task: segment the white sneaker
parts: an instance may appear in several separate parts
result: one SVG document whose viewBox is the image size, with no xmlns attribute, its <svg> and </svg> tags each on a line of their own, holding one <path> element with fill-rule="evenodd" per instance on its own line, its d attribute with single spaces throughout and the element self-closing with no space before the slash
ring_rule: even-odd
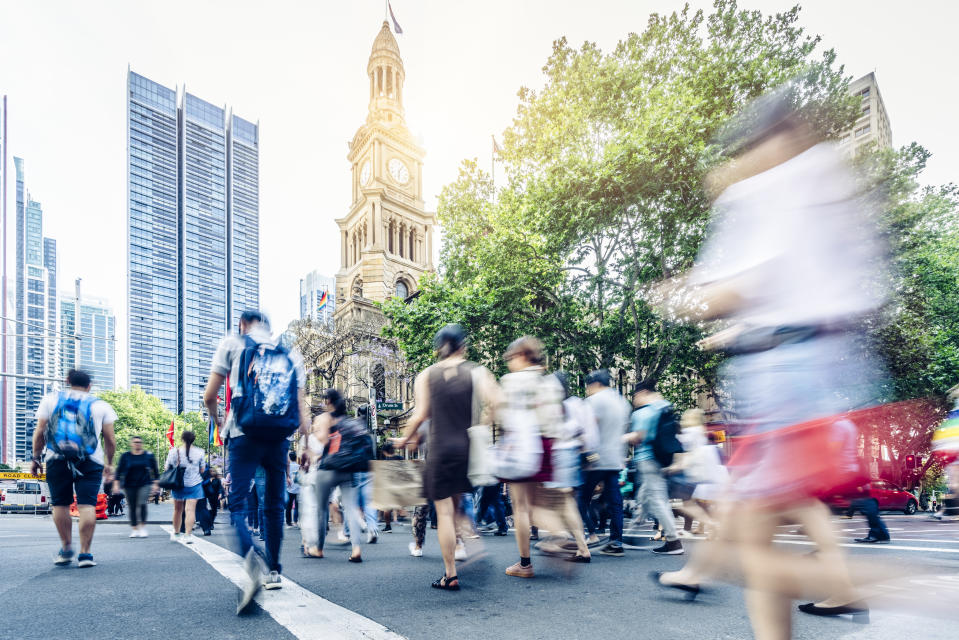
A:
<svg viewBox="0 0 959 640">
<path fill-rule="evenodd" d="M 191 534 L 185 534 L 183 537 L 183 542 L 186 544 L 193 544 L 194 542 L 194 536 Z"/>
<path fill-rule="evenodd" d="M 133 529 L 128 537 L 131 538 L 137 538 L 142 537 L 139 531 L 139 529 Z"/>
<path fill-rule="evenodd" d="M 368 530 L 366 538 L 367 544 L 376 544 L 378 540 L 378 536 L 375 530 Z"/>
<path fill-rule="evenodd" d="M 255 551 L 252 547 L 245 556 L 243 566 L 248 578 L 247 584 L 242 587 L 239 595 L 236 613 L 239 615 L 249 604 L 263 585 L 263 581 L 262 577 L 263 573 L 260 561 Z"/>
<path fill-rule="evenodd" d="M 454 560 L 466 560 L 468 557 L 467 551 L 464 544 L 460 543 L 456 547 L 454 555 Z"/>
<path fill-rule="evenodd" d="M 144 527 L 139 530 L 139 537 L 142 538 L 147 538 L 149 535 L 147 529 Z"/>
<path fill-rule="evenodd" d="M 416 557 L 423 557 L 423 551 L 421 547 L 416 546 L 415 542 L 410 542 L 408 547 L 411 556 Z"/>
<path fill-rule="evenodd" d="M 170 537 L 171 542 L 172 541 L 177 542 L 181 540 L 184 534 L 183 534 L 176 532 L 178 533 L 172 533 Z"/>
<path fill-rule="evenodd" d="M 681 529 L 677 532 L 677 536 L 680 538 L 684 538 L 691 539 L 695 537 L 691 532 Z"/>
<path fill-rule="evenodd" d="M 341 529 L 338 534 L 337 539 L 339 543 L 344 544 L 349 542 L 350 538 L 343 533 L 345 532 Z"/>
</svg>

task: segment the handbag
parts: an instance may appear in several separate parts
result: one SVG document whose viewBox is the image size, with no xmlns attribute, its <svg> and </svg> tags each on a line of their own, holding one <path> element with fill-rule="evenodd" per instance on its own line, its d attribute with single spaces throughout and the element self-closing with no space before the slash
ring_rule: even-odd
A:
<svg viewBox="0 0 959 640">
<path fill-rule="evenodd" d="M 179 449 L 177 449 L 177 466 L 166 468 L 157 481 L 158 486 L 164 489 L 173 490 L 182 490 L 184 486 L 184 475 L 187 468 L 180 466 L 180 456 Z"/>
<path fill-rule="evenodd" d="M 475 487 L 491 486 L 497 484 L 498 480 L 492 472 L 493 467 L 491 450 L 493 437 L 492 428 L 489 424 L 488 415 L 483 410 L 483 405 L 479 391 L 481 381 L 479 377 L 483 370 L 479 367 L 475 367 L 471 370 L 472 386 L 472 409 L 471 426 L 467 429 L 470 443 L 468 469 L 467 475 L 471 485 Z"/>
<path fill-rule="evenodd" d="M 422 460 L 375 460 L 370 463 L 373 474 L 373 486 L 372 507 L 381 510 L 403 509 L 416 505 L 426 504 L 423 487 L 423 470 L 424 464 Z"/>
</svg>

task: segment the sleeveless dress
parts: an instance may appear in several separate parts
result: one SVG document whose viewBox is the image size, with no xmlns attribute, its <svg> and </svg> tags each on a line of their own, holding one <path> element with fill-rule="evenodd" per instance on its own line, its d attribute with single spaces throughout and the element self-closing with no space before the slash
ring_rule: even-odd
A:
<svg viewBox="0 0 959 640">
<path fill-rule="evenodd" d="M 426 460 L 424 474 L 424 493 L 426 498 L 433 501 L 440 500 L 471 491 L 472 487 L 467 477 L 469 458 L 469 441 L 468 430 L 472 423 L 472 398 L 473 394 L 471 370 L 474 365 L 464 362 L 454 366 L 433 366 L 429 372 L 428 382 L 430 397 L 429 451 Z"/>
</svg>

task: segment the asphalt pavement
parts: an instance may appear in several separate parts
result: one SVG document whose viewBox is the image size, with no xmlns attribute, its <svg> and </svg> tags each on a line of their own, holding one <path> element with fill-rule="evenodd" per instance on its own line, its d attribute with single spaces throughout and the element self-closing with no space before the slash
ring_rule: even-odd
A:
<svg viewBox="0 0 959 640">
<path fill-rule="evenodd" d="M 638 544 L 619 559 L 597 554 L 590 565 L 574 565 L 541 556 L 532 557 L 537 576 L 530 581 L 506 576 L 503 570 L 518 557 L 513 537 L 486 537 L 466 542 L 471 558 L 458 564 L 462 591 L 444 593 L 428 586 L 443 573 L 434 531 L 429 530 L 423 558 L 409 556 L 410 529 L 407 524 L 394 525 L 394 534 L 381 533 L 377 545 L 363 545 L 363 564 L 347 563 L 349 547 L 328 544 L 324 560 L 300 558 L 298 529 L 286 529 L 282 557 L 286 588 L 263 596 L 247 615 L 234 615 L 237 590 L 223 566 L 235 567 L 226 514 L 220 514 L 215 532 L 192 547 L 170 542 L 161 525 L 151 523 L 149 539 L 130 539 L 122 520 L 112 519 L 97 527 L 93 551 L 99 566 L 89 569 L 55 567 L 51 562 L 58 545 L 52 521 L 48 516 L 0 515 L 0 545 L 4 568 L 0 588 L 0 638 L 192 638 L 388 637 L 360 629 L 367 619 L 405 638 L 533 639 L 582 638 L 652 638 L 739 639 L 752 637 L 740 586 L 716 584 L 693 603 L 654 585 L 648 578 L 649 571 L 676 569 L 686 561 L 686 556 L 661 557 L 651 554 L 643 531 L 628 531 L 628 540 Z M 959 602 L 959 522 L 935 522 L 919 515 L 886 517 L 893 537 L 892 544 L 863 548 L 850 540 L 866 532 L 861 518 L 834 521 L 852 556 L 871 562 L 904 564 L 923 574 L 889 588 L 899 603 L 913 595 L 907 607 L 891 609 L 876 600 L 870 625 L 796 614 L 794 639 L 955 638 L 956 619 L 945 604 Z M 800 553 L 813 550 L 796 527 L 782 527 L 777 542 Z M 173 505 L 151 506 L 150 522 L 164 522 Z M 695 540 L 686 542 L 690 549 L 701 543 Z"/>
</svg>

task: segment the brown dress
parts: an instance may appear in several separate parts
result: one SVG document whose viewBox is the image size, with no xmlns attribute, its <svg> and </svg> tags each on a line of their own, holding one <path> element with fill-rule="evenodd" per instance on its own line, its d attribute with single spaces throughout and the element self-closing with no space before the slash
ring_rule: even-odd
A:
<svg viewBox="0 0 959 640">
<path fill-rule="evenodd" d="M 433 366 L 429 372 L 428 382 L 430 397 L 430 421 L 428 445 L 424 476 L 424 494 L 427 499 L 437 501 L 473 490 L 468 478 L 469 448 L 468 430 L 472 422 L 472 398 L 473 394 L 471 370 L 475 365 L 467 361 L 454 366 Z"/>
</svg>

